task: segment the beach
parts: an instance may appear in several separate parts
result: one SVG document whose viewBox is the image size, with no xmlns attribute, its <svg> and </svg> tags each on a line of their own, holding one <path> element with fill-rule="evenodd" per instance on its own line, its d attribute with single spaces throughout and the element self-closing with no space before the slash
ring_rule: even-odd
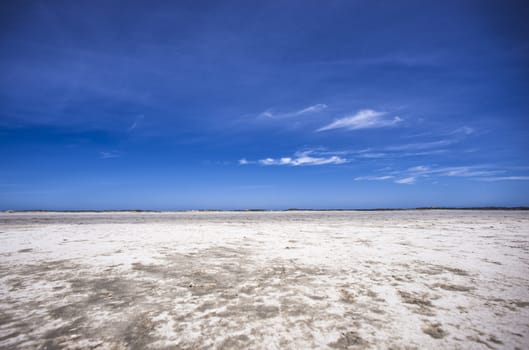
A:
<svg viewBox="0 0 529 350">
<path fill-rule="evenodd" d="M 24 212 L 0 213 L 0 348 L 5 349 L 304 349 L 526 349 L 529 342 L 529 211 L 505 210 L 399 210 L 395 211 L 274 211 L 178 212 Z"/>
</svg>

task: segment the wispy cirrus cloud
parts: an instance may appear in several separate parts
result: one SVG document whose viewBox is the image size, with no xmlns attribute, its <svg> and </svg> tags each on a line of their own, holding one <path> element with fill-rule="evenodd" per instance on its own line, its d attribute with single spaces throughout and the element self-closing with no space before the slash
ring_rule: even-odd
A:
<svg viewBox="0 0 529 350">
<path fill-rule="evenodd" d="M 290 157 L 272 158 L 266 158 L 255 161 L 250 161 L 244 158 L 238 161 L 240 165 L 254 164 L 258 164 L 266 166 L 304 166 L 327 165 L 335 165 L 347 163 L 348 159 L 335 155 L 326 157 L 324 156 L 314 156 L 311 151 L 306 151 L 302 152 L 297 152 L 294 156 Z"/>
<path fill-rule="evenodd" d="M 127 129 L 129 132 L 137 128 L 140 123 L 144 118 L 144 115 L 138 115 L 133 122 Z"/>
<path fill-rule="evenodd" d="M 339 164 L 347 163 L 346 159 L 336 156 L 326 157 L 317 157 L 305 156 L 303 157 L 292 158 L 290 157 L 285 157 L 277 159 L 269 158 L 259 160 L 259 163 L 263 165 L 289 165 L 293 166 L 316 165 Z"/>
<path fill-rule="evenodd" d="M 329 107 L 325 104 L 316 104 L 314 105 L 313 105 L 303 109 L 296 112 L 295 111 L 295 115 L 301 115 L 311 113 L 318 113 Z"/>
<path fill-rule="evenodd" d="M 397 152 L 381 151 L 376 149 L 368 148 L 357 150 L 330 150 L 324 147 L 316 147 L 295 152 L 293 157 L 271 158 L 266 158 L 258 160 L 249 160 L 245 157 L 238 160 L 239 165 L 257 164 L 266 165 L 311 165 L 334 164 L 341 164 L 357 160 L 366 160 L 385 159 L 431 155 L 445 153 L 447 150 L 429 150 L 417 152 Z M 362 179 L 367 180 L 367 178 Z"/>
<path fill-rule="evenodd" d="M 410 68 L 413 67 L 420 67 L 437 66 L 443 63 L 443 56 L 441 53 L 429 54 L 412 54 L 400 52 L 394 52 L 389 54 L 350 58 L 346 59 L 318 61 L 313 62 L 313 64 L 322 65 L 348 65 L 360 67 L 381 66 L 397 66 Z"/>
<path fill-rule="evenodd" d="M 446 147 L 451 147 L 464 141 L 468 135 L 472 135 L 476 130 L 467 126 L 464 126 L 443 134 L 444 138 L 432 141 L 419 142 L 388 146 L 382 149 L 386 152 L 400 153 L 400 156 L 412 156 L 431 155 L 445 153 L 447 152 Z"/>
<path fill-rule="evenodd" d="M 377 152 L 359 152 L 357 155 L 358 158 L 372 159 L 383 158 L 387 158 L 389 155 L 387 153 Z"/>
<path fill-rule="evenodd" d="M 353 115 L 338 119 L 329 124 L 322 127 L 316 130 L 318 132 L 336 129 L 357 130 L 362 129 L 379 128 L 395 126 L 404 120 L 397 116 L 391 118 L 383 117 L 388 113 L 376 111 L 371 109 L 366 109 L 359 111 Z"/>
<path fill-rule="evenodd" d="M 416 179 L 416 177 L 410 176 L 412 177 L 408 177 L 396 180 L 394 182 L 398 184 L 411 184 L 415 183 Z"/>
<path fill-rule="evenodd" d="M 408 169 L 408 172 L 412 173 L 418 176 L 429 176 L 434 175 L 452 177 L 473 177 L 488 176 L 497 175 L 505 172 L 505 170 L 495 169 L 491 169 L 491 167 L 486 165 L 479 165 L 475 166 L 466 166 L 444 167 L 416 166 Z"/>
<path fill-rule="evenodd" d="M 478 179 L 481 181 L 491 182 L 502 181 L 529 181 L 529 176 L 502 176 L 498 177 L 490 177 Z"/>
<path fill-rule="evenodd" d="M 520 181 L 529 180 L 529 176 L 499 176 L 505 174 L 507 170 L 488 165 L 457 166 L 443 167 L 419 165 L 419 166 L 410 167 L 404 170 L 395 170 L 386 172 L 386 174 L 356 177 L 355 180 L 394 180 L 395 183 L 402 184 L 412 184 L 416 182 L 420 179 L 447 177 L 456 177 L 469 178 L 482 181 Z"/>
<path fill-rule="evenodd" d="M 390 180 L 394 178 L 394 176 L 390 175 L 386 175 L 384 176 L 362 176 L 354 178 L 355 181 L 377 181 Z"/>
<path fill-rule="evenodd" d="M 456 135 L 458 134 L 469 135 L 473 134 L 477 131 L 473 128 L 468 126 L 463 126 L 456 129 L 449 133 L 447 134 L 450 135 Z"/>
<path fill-rule="evenodd" d="M 446 149 L 439 149 L 435 150 L 431 150 L 415 152 L 405 152 L 400 154 L 400 156 L 407 157 L 419 156 L 434 155 L 444 154 L 448 152 Z"/>
<path fill-rule="evenodd" d="M 100 159 L 107 159 L 118 158 L 121 156 L 120 152 L 114 151 L 106 152 L 104 151 L 99 153 L 100 157 Z"/>
<path fill-rule="evenodd" d="M 378 152 L 374 151 L 368 152 L 346 152 L 343 154 L 355 154 L 355 159 L 382 159 L 380 158 L 390 159 L 408 157 L 419 157 L 424 156 L 439 155 L 448 153 L 448 150 L 444 149 L 440 149 L 436 150 L 432 150 L 415 152 Z"/>
<path fill-rule="evenodd" d="M 453 144 L 458 142 L 458 140 L 452 139 L 445 139 L 441 140 L 427 142 L 413 143 L 399 145 L 389 146 L 384 149 L 390 151 L 411 151 L 428 149 L 440 147 L 445 147 Z"/>
<path fill-rule="evenodd" d="M 447 131 L 438 132 L 428 131 L 407 135 L 403 136 L 408 138 L 429 137 L 435 137 L 458 136 L 462 136 L 464 137 L 473 134 L 477 132 L 475 128 L 466 125 Z"/>
<path fill-rule="evenodd" d="M 341 150 L 335 151 L 323 149 L 314 149 L 312 152 L 319 155 L 348 155 L 356 159 L 374 159 L 387 158 L 416 157 L 422 156 L 437 155 L 448 153 L 448 149 L 429 149 L 413 151 L 412 148 L 403 147 L 402 151 L 385 148 L 378 149 L 376 148 L 369 148 L 357 150 Z M 398 146 L 394 148 L 399 148 Z"/>
<path fill-rule="evenodd" d="M 325 104 L 318 104 L 312 105 L 302 109 L 288 112 L 275 112 L 271 110 L 268 110 L 259 114 L 259 117 L 262 117 L 272 119 L 278 119 L 287 118 L 319 113 L 329 107 Z"/>
</svg>

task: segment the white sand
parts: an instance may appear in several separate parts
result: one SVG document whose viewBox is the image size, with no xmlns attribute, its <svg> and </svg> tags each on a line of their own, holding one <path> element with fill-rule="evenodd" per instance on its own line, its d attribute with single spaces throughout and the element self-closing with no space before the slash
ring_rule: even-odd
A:
<svg viewBox="0 0 529 350">
<path fill-rule="evenodd" d="M 389 211 L 385 212 L 237 212 L 183 213 L 0 213 L 0 348 L 94 348 L 109 349 L 132 348 L 253 348 L 281 349 L 330 348 L 472 348 L 528 348 L 529 340 L 529 211 Z"/>
</svg>

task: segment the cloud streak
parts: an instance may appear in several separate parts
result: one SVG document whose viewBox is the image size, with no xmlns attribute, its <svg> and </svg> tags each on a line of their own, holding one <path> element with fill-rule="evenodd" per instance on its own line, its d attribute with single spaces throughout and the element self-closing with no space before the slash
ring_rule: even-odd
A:
<svg viewBox="0 0 529 350">
<path fill-rule="evenodd" d="M 394 126 L 403 121 L 400 117 L 396 116 L 392 118 L 383 118 L 386 114 L 385 112 L 381 112 L 369 109 L 361 110 L 353 115 L 338 119 L 327 125 L 315 130 L 318 132 L 336 129 L 356 130 L 363 129 L 390 127 Z"/>
<path fill-rule="evenodd" d="M 428 150 L 420 152 L 382 152 L 375 149 L 368 148 L 359 150 L 336 150 L 338 151 L 329 150 L 324 147 L 317 147 L 296 152 L 293 157 L 270 158 L 270 157 L 258 160 L 249 160 L 245 157 L 238 160 L 239 165 L 259 164 L 264 165 L 293 165 L 291 166 L 306 165 L 341 164 L 350 162 L 353 160 L 371 160 L 393 158 L 421 156 L 446 153 L 446 150 Z M 373 177 L 358 177 L 357 180 L 373 180 Z M 388 178 L 380 178 L 380 180 L 384 180 Z"/>
<path fill-rule="evenodd" d="M 239 165 L 258 164 L 265 166 L 306 166 L 329 165 L 337 165 L 347 163 L 349 160 L 345 158 L 335 155 L 327 157 L 315 156 L 311 155 L 313 151 L 306 151 L 302 152 L 298 152 L 292 157 L 270 158 L 266 158 L 255 161 L 250 161 L 245 158 L 239 159 Z"/>
<path fill-rule="evenodd" d="M 481 181 L 491 182 L 500 181 L 529 181 L 529 176 L 505 176 L 501 177 L 491 177 L 478 179 Z"/>
<path fill-rule="evenodd" d="M 493 182 L 496 181 L 529 181 L 529 176 L 498 176 L 501 174 L 505 174 L 508 170 L 499 169 L 489 165 L 459 166 L 445 167 L 440 167 L 420 165 L 397 171 L 390 171 L 385 174 L 370 176 L 360 176 L 355 178 L 356 181 L 363 180 L 363 181 L 380 180 L 392 180 L 399 177 L 393 182 L 400 184 L 412 184 L 421 179 L 445 177 L 454 177 L 469 178 L 481 181 Z"/>
<path fill-rule="evenodd" d="M 412 176 L 413 177 L 408 177 L 404 178 L 394 181 L 395 183 L 400 184 L 411 184 L 415 183 L 416 179 L 416 178 Z"/>
<path fill-rule="evenodd" d="M 297 158 L 285 157 L 276 159 L 270 158 L 263 159 L 258 161 L 261 165 L 269 166 L 267 165 L 279 165 L 302 166 L 318 165 L 337 164 L 342 164 L 347 162 L 347 159 L 338 156 L 324 157 L 320 157 L 302 156 Z"/>
<path fill-rule="evenodd" d="M 295 111 L 280 113 L 275 113 L 270 110 L 263 112 L 258 116 L 270 119 L 280 119 L 300 116 L 319 113 L 329 107 L 325 104 L 315 104 L 299 110 Z"/>
<path fill-rule="evenodd" d="M 394 178 L 394 176 L 388 175 L 384 176 L 363 176 L 357 177 L 353 180 L 358 181 L 378 181 L 389 180 Z"/>
<path fill-rule="evenodd" d="M 118 158 L 122 155 L 118 152 L 114 151 L 108 152 L 103 152 L 105 151 L 101 152 L 100 153 L 100 159 L 107 159 Z"/>
<path fill-rule="evenodd" d="M 480 165 L 478 166 L 468 166 L 446 167 L 434 168 L 426 166 L 419 166 L 413 167 L 408 169 L 409 172 L 414 174 L 418 176 L 429 176 L 434 175 L 450 177 L 468 177 L 491 176 L 506 172 L 503 170 L 499 170 L 487 169 L 487 166 Z"/>
<path fill-rule="evenodd" d="M 131 132 L 132 131 L 138 127 L 139 123 L 143 120 L 144 116 L 145 115 L 138 115 L 133 122 L 127 129 L 127 131 Z"/>
<path fill-rule="evenodd" d="M 451 145 L 458 142 L 457 140 L 449 139 L 445 139 L 441 140 L 428 142 L 414 143 L 385 147 L 385 150 L 390 151 L 413 151 L 429 149 L 439 147 L 443 147 Z"/>
</svg>

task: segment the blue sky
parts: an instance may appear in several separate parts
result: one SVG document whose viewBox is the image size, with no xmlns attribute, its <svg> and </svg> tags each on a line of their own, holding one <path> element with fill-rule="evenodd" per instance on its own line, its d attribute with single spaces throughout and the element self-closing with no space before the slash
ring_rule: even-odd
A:
<svg viewBox="0 0 529 350">
<path fill-rule="evenodd" d="M 508 206 L 529 205 L 529 4 L 525 1 L 227 1 L 128 2 L 31 1 L 1 3 L 0 20 L 0 209 L 113 209 L 360 208 L 442 206 Z"/>
</svg>

